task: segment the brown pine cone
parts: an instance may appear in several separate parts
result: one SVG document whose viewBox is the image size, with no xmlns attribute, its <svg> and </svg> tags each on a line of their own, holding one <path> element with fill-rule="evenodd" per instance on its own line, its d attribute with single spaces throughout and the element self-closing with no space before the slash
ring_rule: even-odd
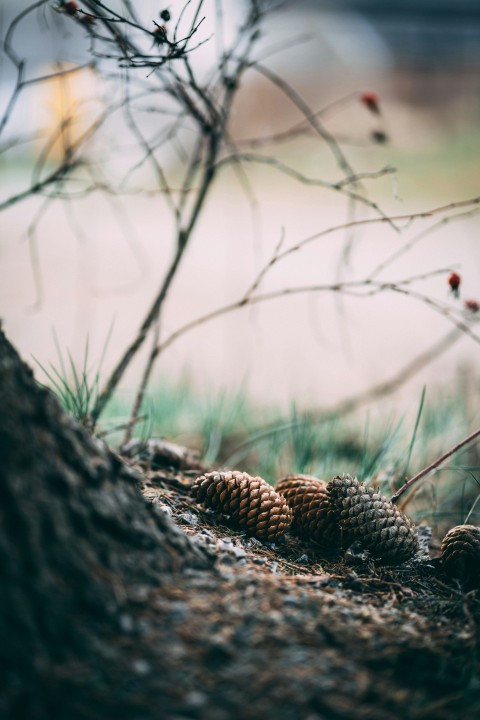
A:
<svg viewBox="0 0 480 720">
<path fill-rule="evenodd" d="M 206 507 L 217 510 L 230 517 L 230 522 L 235 526 L 246 531 L 250 535 L 271 541 L 287 532 L 292 522 L 292 512 L 284 498 L 276 492 L 266 481 L 259 477 L 253 477 L 245 473 L 233 471 L 231 472 L 211 472 L 197 478 L 193 484 L 192 491 L 197 501 Z"/>
<path fill-rule="evenodd" d="M 446 572 L 451 576 L 458 579 L 468 587 L 473 588 L 480 588 L 480 527 L 469 525 L 459 525 L 450 530 L 443 539 L 441 546 L 441 562 Z"/>
<path fill-rule="evenodd" d="M 289 474 L 276 484 L 275 488 L 285 499 L 293 512 L 292 530 L 301 537 L 310 539 L 328 548 L 342 548 L 341 533 L 336 515 L 332 510 L 326 487 L 326 482 L 310 475 L 300 474 Z"/>
<path fill-rule="evenodd" d="M 411 558 L 419 550 L 418 535 L 414 524 L 385 497 L 355 478 L 346 475 L 342 477 L 337 477 L 328 483 L 327 488 L 332 505 L 338 513 L 340 527 L 352 541 L 358 540 L 364 548 L 368 550 L 375 559 L 385 564 L 399 564 Z"/>
</svg>

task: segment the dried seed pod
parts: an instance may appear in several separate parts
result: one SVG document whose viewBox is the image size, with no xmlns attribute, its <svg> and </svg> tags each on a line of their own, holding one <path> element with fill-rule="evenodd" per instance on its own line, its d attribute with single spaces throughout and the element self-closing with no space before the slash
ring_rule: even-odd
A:
<svg viewBox="0 0 480 720">
<path fill-rule="evenodd" d="M 292 531 L 302 537 L 310 539 L 328 548 L 340 548 L 342 544 L 342 539 L 337 517 L 332 509 L 326 487 L 326 482 L 310 475 L 300 474 L 289 474 L 276 484 L 275 489 L 285 498 L 293 513 Z"/>
<path fill-rule="evenodd" d="M 292 522 L 292 512 L 284 498 L 276 492 L 266 481 L 259 477 L 253 477 L 246 473 L 233 471 L 231 472 L 213 472 L 204 474 L 195 480 L 192 490 L 196 499 L 206 507 L 214 509 L 230 516 L 231 523 L 251 535 L 271 541 L 287 532 Z"/>
<path fill-rule="evenodd" d="M 445 536 L 442 541 L 441 548 L 441 558 L 442 564 L 446 572 L 451 576 L 458 579 L 468 587 L 473 588 L 480 588 L 480 527 L 469 525 L 459 525 L 450 530 Z"/>
<path fill-rule="evenodd" d="M 414 524 L 385 497 L 349 475 L 335 478 L 326 486 L 331 502 L 338 514 L 340 527 L 352 540 L 358 540 L 364 548 L 368 550 L 375 559 L 385 564 L 399 564 L 411 558 L 419 550 L 418 535 Z"/>
</svg>

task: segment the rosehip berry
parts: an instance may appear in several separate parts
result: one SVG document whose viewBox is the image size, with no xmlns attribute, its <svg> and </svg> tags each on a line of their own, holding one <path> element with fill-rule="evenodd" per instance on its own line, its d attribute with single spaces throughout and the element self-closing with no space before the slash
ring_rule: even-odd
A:
<svg viewBox="0 0 480 720">
<path fill-rule="evenodd" d="M 380 112 L 379 96 L 375 92 L 371 91 L 366 91 L 361 94 L 360 99 L 362 103 L 366 106 L 368 110 L 374 114 L 378 115 L 382 114 Z"/>
<path fill-rule="evenodd" d="M 77 3 L 72 0 L 67 0 L 67 1 L 63 3 L 63 8 L 64 12 L 70 15 L 75 15 L 78 9 L 78 3 Z"/>
<path fill-rule="evenodd" d="M 464 304 L 465 309 L 473 313 L 477 313 L 480 309 L 480 305 L 478 301 L 472 299 L 470 300 L 466 300 Z"/>
<path fill-rule="evenodd" d="M 457 296 L 458 296 L 458 289 L 460 285 L 461 281 L 461 279 L 460 275 L 455 272 L 453 272 L 449 275 L 448 282 L 448 283 L 453 293 Z"/>
</svg>

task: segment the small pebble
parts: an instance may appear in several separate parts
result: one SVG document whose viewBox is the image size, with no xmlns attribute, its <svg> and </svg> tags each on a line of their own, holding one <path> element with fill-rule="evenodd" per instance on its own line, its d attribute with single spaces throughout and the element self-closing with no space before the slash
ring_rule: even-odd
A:
<svg viewBox="0 0 480 720">
<path fill-rule="evenodd" d="M 139 659 L 132 662 L 132 667 L 135 673 L 139 675 L 146 675 L 150 673 L 152 669 L 150 664 L 145 660 Z"/>
<path fill-rule="evenodd" d="M 252 538 L 246 543 L 245 543 L 247 547 L 252 548 L 259 548 L 263 546 L 262 542 L 256 538 Z"/>
<path fill-rule="evenodd" d="M 177 518 L 178 522 L 194 527 L 198 526 L 199 520 L 199 516 L 189 512 L 181 513 Z"/>
<path fill-rule="evenodd" d="M 150 591 L 149 587 L 145 585 L 136 585 L 129 589 L 129 599 L 134 602 L 142 603 L 146 601 L 148 598 Z"/>
<path fill-rule="evenodd" d="M 233 546 L 231 551 L 232 551 L 236 558 L 239 559 L 245 558 L 246 554 L 245 550 L 239 547 L 235 546 Z"/>
<path fill-rule="evenodd" d="M 194 690 L 192 690 L 185 695 L 185 701 L 187 706 L 191 708 L 199 708 L 205 705 L 207 701 L 207 697 L 204 693 Z"/>
<path fill-rule="evenodd" d="M 172 509 L 167 505 L 158 503 L 155 507 L 157 509 L 171 517 L 172 515 Z"/>
<path fill-rule="evenodd" d="M 127 633 L 128 633 L 132 632 L 134 628 L 134 624 L 133 620 L 131 616 L 127 614 L 122 614 L 119 619 L 120 626 L 123 631 Z"/>
<path fill-rule="evenodd" d="M 203 537 L 210 541 L 211 542 L 215 540 L 214 535 L 211 531 L 207 529 L 203 529 L 199 534 L 199 536 Z"/>
</svg>

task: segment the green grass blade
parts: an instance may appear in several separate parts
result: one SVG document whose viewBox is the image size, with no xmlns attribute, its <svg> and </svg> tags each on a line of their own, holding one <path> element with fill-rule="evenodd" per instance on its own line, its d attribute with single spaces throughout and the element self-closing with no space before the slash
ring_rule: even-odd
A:
<svg viewBox="0 0 480 720">
<path fill-rule="evenodd" d="M 400 478 L 405 478 L 406 474 L 407 474 L 412 454 L 416 439 L 420 421 L 422 414 L 425 399 L 426 391 L 426 385 L 424 385 L 421 395 L 419 407 L 417 414 L 415 423 L 407 454 L 407 458 Z"/>
</svg>

